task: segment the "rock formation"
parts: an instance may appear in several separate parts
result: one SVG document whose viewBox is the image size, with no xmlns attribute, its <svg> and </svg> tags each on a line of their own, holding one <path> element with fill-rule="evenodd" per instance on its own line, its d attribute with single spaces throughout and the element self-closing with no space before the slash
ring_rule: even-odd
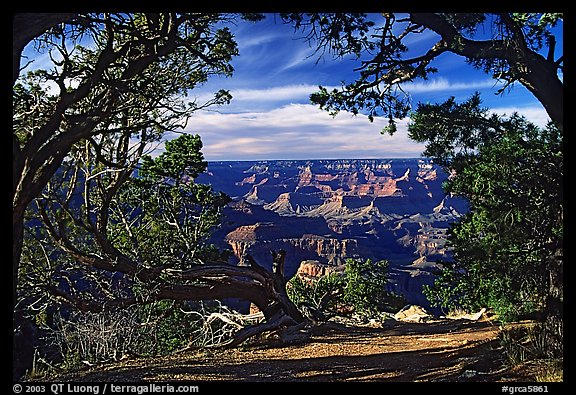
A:
<svg viewBox="0 0 576 395">
<path fill-rule="evenodd" d="M 247 264 L 246 257 L 249 255 L 261 262 L 269 261 L 270 250 L 283 250 L 287 252 L 285 268 L 286 274 L 293 275 L 296 271 L 300 262 L 304 260 L 315 259 L 331 265 L 338 265 L 343 263 L 346 258 L 359 257 L 357 240 L 351 239 L 345 239 L 331 238 L 313 234 L 303 234 L 299 237 L 285 237 L 282 229 L 271 222 L 240 226 L 227 234 L 224 239 L 241 266 Z"/>
<path fill-rule="evenodd" d="M 315 260 L 306 260 L 301 262 L 295 275 L 306 281 L 314 281 L 318 279 L 331 273 L 343 273 L 345 265 L 333 265 L 325 264 Z"/>
<path fill-rule="evenodd" d="M 416 305 L 407 305 L 393 316 L 397 321 L 410 322 L 414 322 L 421 323 L 430 321 L 434 319 L 434 316 L 427 311 L 423 307 Z"/>
<path fill-rule="evenodd" d="M 283 249 L 287 251 L 286 272 L 288 277 L 295 274 L 302 260 L 316 260 L 324 264 L 339 264 L 347 258 L 358 257 L 389 261 L 394 280 L 394 290 L 404 294 L 411 303 L 425 303 L 421 290 L 422 285 L 432 283 L 436 259 L 450 259 L 450 252 L 446 245 L 447 231 L 451 223 L 467 211 L 467 204 L 463 199 L 445 194 L 441 185 L 449 176 L 431 160 L 421 159 L 361 160 L 332 160 L 239 162 L 209 162 L 209 171 L 199 176 L 196 181 L 211 184 L 214 189 L 227 193 L 235 200 L 224 210 L 224 222 L 211 241 L 221 248 L 231 249 L 237 262 L 243 265 L 247 253 L 259 261 L 270 261 L 270 249 Z"/>
</svg>

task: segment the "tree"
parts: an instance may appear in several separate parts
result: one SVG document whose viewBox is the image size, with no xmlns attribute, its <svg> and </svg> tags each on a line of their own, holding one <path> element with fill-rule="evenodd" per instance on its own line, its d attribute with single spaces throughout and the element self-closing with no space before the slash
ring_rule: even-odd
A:
<svg viewBox="0 0 576 395">
<path fill-rule="evenodd" d="M 409 97 L 403 92 L 401 84 L 419 78 L 425 79 L 436 70 L 431 64 L 439 55 L 449 52 L 464 57 L 469 64 L 486 72 L 505 84 L 499 94 L 518 82 L 528 89 L 543 105 L 554 125 L 540 135 L 515 116 L 506 123 L 480 109 L 478 96 L 459 106 L 452 99 L 435 107 L 421 106 L 412 116 L 411 137 L 427 144 L 425 153 L 447 164 L 456 179 L 468 168 L 490 169 L 497 159 L 488 151 L 491 145 L 497 145 L 512 160 L 504 163 L 509 171 L 521 170 L 523 174 L 531 169 L 540 175 L 543 168 L 552 181 L 549 200 L 543 199 L 541 185 L 530 176 L 528 186 L 522 182 L 494 182 L 496 173 L 482 173 L 482 181 L 471 176 L 459 178 L 480 187 L 491 179 L 490 185 L 499 185 L 498 195 L 492 190 L 472 191 L 463 184 L 458 192 L 481 201 L 493 199 L 500 204 L 479 209 L 477 218 L 501 224 L 501 209 L 508 208 L 506 219 L 530 218 L 548 238 L 543 242 L 533 239 L 534 233 L 526 229 L 527 243 L 516 253 L 529 251 L 529 261 L 536 265 L 536 272 L 548 277 L 546 295 L 537 294 L 538 299 L 545 299 L 544 335 L 553 354 L 562 355 L 562 240 L 558 233 L 563 219 L 561 200 L 562 193 L 560 156 L 563 127 L 563 83 L 559 75 L 563 70 L 563 55 L 556 57 L 556 39 L 551 30 L 562 17 L 560 13 L 434 13 L 382 14 L 383 24 L 379 27 L 364 14 L 283 14 L 284 20 L 305 31 L 308 39 L 317 43 L 317 52 L 331 52 L 337 57 L 352 55 L 361 59 L 358 79 L 330 92 L 325 88 L 311 95 L 311 101 L 335 116 L 341 109 L 357 114 L 364 111 L 371 122 L 375 116 L 388 116 L 390 125 L 385 129 L 392 134 L 396 129 L 394 119 L 409 115 L 411 107 Z M 524 213 L 515 197 L 517 193 L 539 196 L 541 204 L 548 203 L 551 225 L 529 206 Z M 425 32 L 433 32 L 439 39 L 423 53 L 411 55 L 409 42 Z M 508 254 L 512 252 L 516 233 L 512 227 L 502 227 L 504 242 L 502 253 L 516 263 Z M 505 141 L 516 134 L 515 144 L 526 149 L 526 153 L 534 156 L 529 160 L 522 159 L 507 151 Z M 462 279 L 462 270 L 451 270 L 442 281 L 454 284 Z M 492 272 L 478 263 L 477 279 L 487 278 Z M 461 291 L 467 293 L 470 289 L 455 288 L 439 298 L 451 298 Z M 539 148 L 547 144 L 554 149 L 554 156 Z M 499 286 L 503 289 L 512 283 L 505 281 Z M 490 38 L 481 37 L 484 32 L 489 32 Z M 484 230 L 475 235 L 482 239 Z M 513 294 L 520 290 L 506 289 Z M 476 234 L 469 229 L 468 236 Z M 533 279 L 543 279 L 537 275 Z"/>
<path fill-rule="evenodd" d="M 388 261 L 384 260 L 373 262 L 369 259 L 365 260 L 351 259 L 347 259 L 345 269 L 345 275 L 346 281 L 343 294 L 345 303 L 352 306 L 356 312 L 363 313 L 374 313 L 380 311 L 396 311 L 405 305 L 404 298 L 386 290 L 389 280 Z"/>
<path fill-rule="evenodd" d="M 237 53 L 236 45 L 228 28 L 215 29 L 215 24 L 227 18 L 217 14 L 16 14 L 13 19 L 13 77 L 13 271 L 14 299 L 22 244 L 24 212 L 29 203 L 40 193 L 74 145 L 83 139 L 99 148 L 96 137 L 113 132 L 123 132 L 146 139 L 181 127 L 193 111 L 207 105 L 225 103 L 231 98 L 227 92 L 221 91 L 208 103 L 198 104 L 193 100 L 183 100 L 189 90 L 202 83 L 213 74 L 230 75 L 233 70 L 228 61 Z M 31 43 L 49 59 L 53 65 L 24 74 L 20 68 L 24 48 Z"/>
<path fill-rule="evenodd" d="M 503 321 L 515 319 L 522 315 L 536 311 L 543 312 L 545 342 L 551 356 L 562 356 L 562 313 L 563 297 L 562 274 L 563 226 L 563 201 L 562 184 L 563 168 L 562 133 L 552 123 L 542 130 L 516 114 L 507 119 L 487 112 L 477 94 L 460 105 L 452 98 L 441 104 L 420 104 L 411 118 L 409 134 L 413 140 L 426 143 L 425 155 L 432 157 L 452 171 L 453 175 L 445 186 L 447 192 L 464 196 L 470 202 L 470 211 L 452 227 L 449 242 L 454 252 L 454 260 L 446 263 L 432 287 L 425 287 L 425 293 L 433 305 L 450 308 L 462 307 L 473 311 L 486 306 L 493 308 Z"/>
<path fill-rule="evenodd" d="M 311 95 L 311 101 L 335 115 L 341 110 L 347 110 L 353 113 L 366 112 L 371 121 L 375 116 L 388 116 L 390 124 L 387 130 L 393 134 L 395 130 L 394 118 L 404 118 L 410 109 L 410 98 L 403 92 L 401 84 L 419 78 L 425 79 L 438 70 L 432 66 L 435 59 L 441 55 L 448 52 L 464 57 L 469 64 L 484 71 L 505 84 L 500 93 L 518 82 L 528 89 L 542 104 L 557 127 L 563 130 L 563 83 L 558 74 L 563 71 L 563 56 L 556 58 L 556 39 L 549 29 L 562 19 L 562 13 L 499 13 L 495 14 L 475 13 L 411 13 L 400 15 L 389 13 L 382 14 L 383 22 L 379 27 L 365 14 L 335 14 L 282 14 L 286 22 L 293 23 L 296 29 L 304 30 L 308 39 L 317 43 L 317 52 L 331 52 L 337 57 L 352 55 L 361 59 L 361 65 L 355 71 L 359 72 L 358 79 L 330 92 L 322 86 L 320 91 Z M 417 41 L 418 37 L 431 32 L 437 35 L 436 43 L 420 53 L 412 55 L 410 43 Z M 490 32 L 490 38 L 482 37 L 485 32 Z"/>
<path fill-rule="evenodd" d="M 230 61 L 237 51 L 232 34 L 222 23 L 231 20 L 230 16 L 214 14 L 145 13 L 141 14 L 16 14 L 13 19 L 14 42 L 13 131 L 13 273 L 14 330 L 18 332 L 22 308 L 38 307 L 43 298 L 56 298 L 59 302 L 82 311 L 102 312 L 163 300 L 184 301 L 238 298 L 254 302 L 264 313 L 267 323 L 244 331 L 228 343 L 236 344 L 255 334 L 304 321 L 286 295 L 283 271 L 284 253 L 275 253 L 272 273 L 253 262 L 252 267 L 237 267 L 218 261 L 219 252 L 203 244 L 207 235 L 218 221 L 218 212 L 227 198 L 212 193 L 209 187 L 195 184 L 192 179 L 205 168 L 200 152 L 201 144 L 197 137 L 182 138 L 167 144 L 168 155 L 154 159 L 144 156 L 151 144 L 158 144 L 164 134 L 184 127 L 193 112 L 208 106 L 227 103 L 231 97 L 227 91 L 218 91 L 212 100 L 202 104 L 186 97 L 191 89 L 216 74 L 230 76 L 233 70 Z M 27 45 L 35 45 L 37 53 L 44 53 L 52 64 L 23 74 L 19 67 Z M 257 21 L 258 15 L 248 14 L 245 18 Z M 20 264 L 24 246 L 25 262 Z"/>
<path fill-rule="evenodd" d="M 19 295 L 22 306 L 35 311 L 31 314 L 44 314 L 49 308 L 66 311 L 66 307 L 85 312 L 108 313 L 127 308 L 151 306 L 158 316 L 177 321 L 187 319 L 181 312 L 187 302 L 236 298 L 251 301 L 262 310 L 267 323 L 236 332 L 225 344 L 234 346 L 252 335 L 305 321 L 287 297 L 283 275 L 284 253 L 276 255 L 273 274 L 252 261 L 252 267 L 240 267 L 228 264 L 225 255 L 206 242 L 219 223 L 222 208 L 230 201 L 224 194 L 213 192 L 209 186 L 195 183 L 194 179 L 207 168 L 200 150 L 202 146 L 199 136 L 184 134 L 167 143 L 165 152 L 155 158 L 145 156 L 138 162 L 145 141 L 132 148 L 125 139 L 105 135 L 96 150 L 89 141 L 75 147 L 30 209 L 19 279 Z M 172 326 L 159 323 L 168 337 Z M 173 346 L 175 338 L 157 340 Z M 108 162 L 121 164 L 120 168 L 107 167 Z M 180 327 L 171 329 L 176 333 L 184 327 Z"/>
</svg>

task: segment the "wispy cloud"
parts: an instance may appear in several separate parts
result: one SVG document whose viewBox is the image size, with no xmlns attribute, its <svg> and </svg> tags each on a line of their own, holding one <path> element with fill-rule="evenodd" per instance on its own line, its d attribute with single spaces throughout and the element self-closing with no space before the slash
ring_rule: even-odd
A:
<svg viewBox="0 0 576 395">
<path fill-rule="evenodd" d="M 232 107 L 223 110 L 233 112 L 236 105 L 242 112 L 248 108 L 259 110 L 269 110 L 275 107 L 282 105 L 294 103 L 309 103 L 309 95 L 319 90 L 318 85 L 308 84 L 291 84 L 257 88 L 244 88 L 230 89 L 233 98 Z M 494 80 L 490 79 L 472 82 L 452 82 L 444 78 L 439 78 L 431 81 L 407 83 L 402 85 L 403 90 L 410 94 L 416 94 L 440 92 L 461 91 L 469 91 L 499 87 L 499 83 Z M 203 102 L 211 98 L 213 94 L 202 94 L 197 98 L 198 102 Z M 329 91 L 335 88 L 341 87 L 340 86 L 325 86 Z M 260 108 L 261 104 L 265 106 Z"/>
<path fill-rule="evenodd" d="M 232 91 L 234 98 L 238 100 L 261 101 L 299 99 L 306 98 L 312 93 L 318 91 L 318 85 L 304 84 L 294 84 L 258 89 L 237 89 Z M 492 79 L 487 79 L 482 81 L 468 82 L 452 82 L 445 78 L 440 78 L 431 81 L 407 83 L 402 85 L 402 88 L 409 93 L 418 93 L 448 91 L 463 90 L 486 89 L 497 87 L 501 84 Z M 340 86 L 325 86 L 329 90 L 336 88 L 340 88 Z"/>
<path fill-rule="evenodd" d="M 236 113 L 235 114 L 199 113 L 194 116 L 186 130 L 191 133 L 198 133 L 202 138 L 204 147 L 203 152 L 207 160 L 291 159 L 338 158 L 372 158 L 419 157 L 424 146 L 411 141 L 407 136 L 407 120 L 399 122 L 399 131 L 393 136 L 379 134 L 381 129 L 386 125 L 387 120 L 377 118 L 372 124 L 362 115 L 355 116 L 343 111 L 335 118 L 315 106 L 307 104 L 291 104 L 266 112 Z"/>
<path fill-rule="evenodd" d="M 402 88 L 409 93 L 421 93 L 447 91 L 483 89 L 488 89 L 501 86 L 502 84 L 492 79 L 487 79 L 479 81 L 469 82 L 452 82 L 445 78 L 440 78 L 429 81 L 406 83 L 402 84 Z"/>
<path fill-rule="evenodd" d="M 257 47 L 274 42 L 276 40 L 283 34 L 277 30 L 273 30 L 268 32 L 257 35 L 253 35 L 245 34 L 239 37 L 238 43 L 240 51 L 247 50 L 253 47 Z"/>
<path fill-rule="evenodd" d="M 230 105 L 221 107 L 217 110 L 228 113 L 237 112 L 247 113 L 272 111 L 276 108 L 289 104 L 309 104 L 311 94 L 319 90 L 318 85 L 306 84 L 294 84 L 257 88 L 229 88 L 233 98 Z M 214 93 L 206 91 L 196 96 L 188 99 L 198 103 L 203 103 L 213 98 Z M 329 86 L 328 89 L 332 89 L 336 87 Z"/>
<path fill-rule="evenodd" d="M 235 100 L 248 101 L 279 101 L 294 100 L 307 99 L 310 94 L 318 90 L 318 86 L 314 85 L 300 84 L 295 85 L 289 85 L 258 89 L 238 89 L 231 91 Z"/>
<path fill-rule="evenodd" d="M 278 70 L 275 72 L 280 73 L 286 71 L 293 68 L 305 65 L 312 65 L 316 63 L 318 59 L 318 55 L 314 55 L 314 49 L 310 48 L 303 47 L 291 54 L 289 59 L 282 63 Z"/>
<path fill-rule="evenodd" d="M 542 106 L 530 106 L 520 107 L 510 106 L 508 107 L 501 107 L 491 108 L 490 111 L 499 115 L 507 116 L 511 116 L 515 112 L 525 117 L 531 122 L 540 127 L 544 127 L 550 120 L 550 117 Z"/>
<path fill-rule="evenodd" d="M 386 158 L 419 157 L 424 150 L 424 146 L 409 139 L 407 134 L 408 118 L 398 122 L 398 131 L 392 136 L 379 133 L 387 123 L 387 119 L 377 117 L 372 124 L 363 114 L 355 116 L 342 110 L 335 118 L 311 104 L 289 104 L 269 111 L 229 113 L 201 112 L 194 114 L 185 132 L 200 134 L 204 145 L 203 152 L 207 160 L 252 160 L 275 159 L 318 159 L 341 158 Z M 501 115 L 510 115 L 514 112 L 520 113 L 539 126 L 544 126 L 549 118 L 542 107 L 504 107 L 490 109 Z"/>
</svg>

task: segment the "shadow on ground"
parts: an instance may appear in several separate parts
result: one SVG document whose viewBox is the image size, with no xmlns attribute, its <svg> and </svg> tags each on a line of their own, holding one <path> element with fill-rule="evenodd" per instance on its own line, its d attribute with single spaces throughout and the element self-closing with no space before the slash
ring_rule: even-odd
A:
<svg viewBox="0 0 576 395">
<path fill-rule="evenodd" d="M 237 349 L 225 350 L 195 351 L 162 358 L 132 360 L 87 371 L 59 377 L 58 381 L 94 381 L 120 382 L 143 381 L 196 381 L 273 382 L 302 381 L 320 382 L 333 381 L 497 381 L 502 378 L 502 364 L 497 337 L 498 329 L 490 322 L 443 321 L 430 324 L 396 323 L 388 328 L 351 327 L 333 323 L 326 324 L 313 329 L 311 338 L 305 342 L 288 345 L 270 343 L 250 345 Z"/>
</svg>

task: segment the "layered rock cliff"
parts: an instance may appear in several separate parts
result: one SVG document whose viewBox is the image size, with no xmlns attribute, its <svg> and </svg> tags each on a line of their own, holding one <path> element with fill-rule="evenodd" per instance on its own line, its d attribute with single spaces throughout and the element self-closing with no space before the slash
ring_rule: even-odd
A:
<svg viewBox="0 0 576 395">
<path fill-rule="evenodd" d="M 264 265 L 271 264 L 271 256 L 270 251 L 284 249 L 287 253 L 285 265 L 286 276 L 293 276 L 301 261 L 313 259 L 331 265 L 341 265 L 346 258 L 355 258 L 359 256 L 357 240 L 351 239 L 343 239 L 333 238 L 312 234 L 304 234 L 300 237 L 283 237 L 282 229 L 271 223 L 255 223 L 257 224 L 240 226 L 227 234 L 224 239 L 240 265 L 245 265 L 248 254 Z"/>
<path fill-rule="evenodd" d="M 442 184 L 449 176 L 429 159 L 363 160 L 337 160 L 234 162 L 211 162 L 208 166 L 209 171 L 197 178 L 198 182 L 211 184 L 215 190 L 223 191 L 235 199 L 224 211 L 224 223 L 211 240 L 221 248 L 231 248 L 237 263 L 243 264 L 247 253 L 266 265 L 271 264 L 270 250 L 283 249 L 287 251 L 287 277 L 294 275 L 302 260 L 317 260 L 323 263 L 337 264 L 351 257 L 369 258 L 373 260 L 387 259 L 395 277 L 397 290 L 414 296 L 420 304 L 422 284 L 431 282 L 434 263 L 437 259 L 450 259 L 450 250 L 445 246 L 449 225 L 467 211 L 467 204 L 463 199 L 443 193 Z"/>
<path fill-rule="evenodd" d="M 345 265 L 333 265 L 325 264 L 315 260 L 306 260 L 301 262 L 296 273 L 297 276 L 306 281 L 314 281 L 319 279 L 332 273 L 343 273 L 345 269 Z"/>
</svg>

